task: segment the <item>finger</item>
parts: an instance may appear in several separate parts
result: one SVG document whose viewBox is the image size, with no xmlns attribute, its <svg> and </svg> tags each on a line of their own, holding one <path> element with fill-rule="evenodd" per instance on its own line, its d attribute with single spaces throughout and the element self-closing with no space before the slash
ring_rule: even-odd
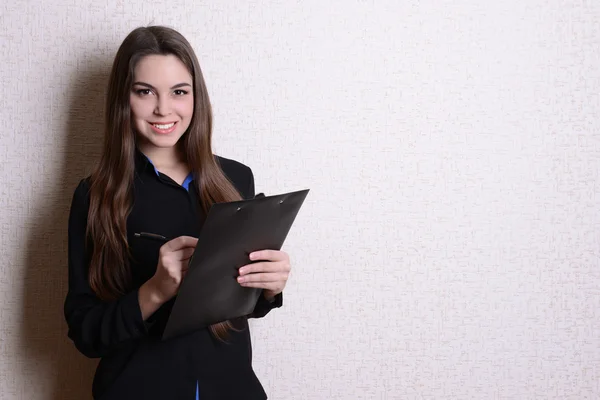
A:
<svg viewBox="0 0 600 400">
<path fill-rule="evenodd" d="M 240 275 L 245 275 L 253 273 L 276 272 L 290 272 L 289 264 L 281 262 L 258 262 L 260 263 L 249 264 L 242 267 L 239 270 Z"/>
<path fill-rule="evenodd" d="M 259 283 L 279 282 L 283 282 L 287 281 L 288 276 L 284 273 L 255 273 L 247 275 L 238 277 L 238 282 L 243 284 L 248 283 L 254 283 L 261 282 Z"/>
<path fill-rule="evenodd" d="M 199 239 L 189 236 L 179 236 L 169 241 L 163 245 L 170 251 L 176 251 L 188 247 L 195 248 Z"/>
<path fill-rule="evenodd" d="M 181 261 L 187 260 L 192 257 L 193 253 L 194 254 L 195 250 L 196 249 L 192 248 L 187 247 L 189 248 L 184 248 L 175 252 L 173 252 L 174 256 L 177 260 L 183 260 Z"/>
<path fill-rule="evenodd" d="M 251 283 L 242 284 L 243 287 L 264 289 L 274 291 L 280 291 L 280 288 L 279 283 L 275 282 L 263 283 L 265 282 L 249 282 Z"/>
<path fill-rule="evenodd" d="M 282 251 L 274 250 L 261 250 L 250 253 L 249 258 L 254 261 L 256 260 L 273 261 L 282 261 L 289 260 L 288 254 Z"/>
</svg>

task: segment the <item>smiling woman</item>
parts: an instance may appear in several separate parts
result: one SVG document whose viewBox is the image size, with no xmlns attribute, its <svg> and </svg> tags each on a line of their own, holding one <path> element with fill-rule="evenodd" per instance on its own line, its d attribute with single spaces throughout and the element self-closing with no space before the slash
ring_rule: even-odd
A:
<svg viewBox="0 0 600 400">
<path fill-rule="evenodd" d="M 136 82 L 133 84 L 130 99 L 131 109 L 134 126 L 139 136 L 138 146 L 142 152 L 152 158 L 153 149 L 173 148 L 190 125 L 194 109 L 194 100 L 192 88 L 192 77 L 184 64 L 175 55 L 151 55 L 143 58 L 137 65 L 134 73 Z"/>
<path fill-rule="evenodd" d="M 260 399 L 265 399 L 266 395 L 252 368 L 251 344 L 247 319 L 264 317 L 271 309 L 282 306 L 282 295 L 291 267 L 287 253 L 267 249 L 249 255 L 248 264 L 239 268 L 239 285 L 264 289 L 251 315 L 232 321 L 224 321 L 193 333 L 165 341 L 161 338 L 180 284 L 186 273 L 188 261 L 194 251 L 204 217 L 212 204 L 255 197 L 253 170 L 239 162 L 214 155 L 212 151 L 212 114 L 208 94 L 198 61 L 188 41 L 176 31 L 161 26 L 135 29 L 127 36 L 116 54 L 108 85 L 104 145 L 100 161 L 92 174 L 81 181 L 74 194 L 69 217 L 69 286 L 64 308 L 69 336 L 83 355 L 101 358 L 91 390 L 95 399 L 195 399 Z M 158 237 L 175 238 L 161 245 L 137 232 L 148 232 Z"/>
</svg>

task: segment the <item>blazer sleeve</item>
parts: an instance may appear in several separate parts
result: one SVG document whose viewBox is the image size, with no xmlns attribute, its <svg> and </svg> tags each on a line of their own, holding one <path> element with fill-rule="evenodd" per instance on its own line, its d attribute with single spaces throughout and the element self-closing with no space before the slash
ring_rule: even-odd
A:
<svg viewBox="0 0 600 400">
<path fill-rule="evenodd" d="M 249 318 L 261 318 L 268 314 L 272 309 L 276 308 L 280 308 L 283 304 L 283 295 L 284 294 L 280 293 L 271 301 L 268 300 L 261 294 L 253 311 L 249 316 Z M 254 176 L 252 170 L 248 167 L 248 186 L 245 195 L 246 199 L 250 199 L 255 197 L 255 187 Z"/>
<path fill-rule="evenodd" d="M 89 261 L 91 256 L 91 249 L 86 249 L 86 230 L 89 205 L 89 187 L 86 181 L 82 180 L 74 192 L 68 222 L 68 290 L 64 303 L 64 314 L 68 327 L 68 337 L 72 340 L 79 351 L 86 356 L 92 358 L 102 357 L 114 348 L 125 342 L 147 335 L 147 329 L 143 320 L 138 298 L 138 293 L 137 289 L 114 301 L 102 301 L 93 291 L 88 282 Z"/>
</svg>

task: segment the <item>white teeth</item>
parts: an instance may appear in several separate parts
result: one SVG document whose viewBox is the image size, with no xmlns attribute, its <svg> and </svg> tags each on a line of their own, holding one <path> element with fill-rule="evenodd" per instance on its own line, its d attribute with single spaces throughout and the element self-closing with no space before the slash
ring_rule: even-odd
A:
<svg viewBox="0 0 600 400">
<path fill-rule="evenodd" d="M 164 130 L 168 129 L 174 126 L 175 123 L 171 123 L 169 124 L 164 125 L 158 124 L 154 124 L 152 125 L 159 129 Z"/>
</svg>

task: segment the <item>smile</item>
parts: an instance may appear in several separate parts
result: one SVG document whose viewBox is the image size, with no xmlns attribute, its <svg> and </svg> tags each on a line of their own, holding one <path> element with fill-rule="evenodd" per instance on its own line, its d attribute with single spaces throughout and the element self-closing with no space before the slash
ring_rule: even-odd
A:
<svg viewBox="0 0 600 400">
<path fill-rule="evenodd" d="M 158 133 L 163 134 L 171 133 L 175 128 L 176 124 L 176 122 L 171 122 L 169 123 L 160 124 L 156 123 L 149 123 L 153 130 Z"/>
</svg>

